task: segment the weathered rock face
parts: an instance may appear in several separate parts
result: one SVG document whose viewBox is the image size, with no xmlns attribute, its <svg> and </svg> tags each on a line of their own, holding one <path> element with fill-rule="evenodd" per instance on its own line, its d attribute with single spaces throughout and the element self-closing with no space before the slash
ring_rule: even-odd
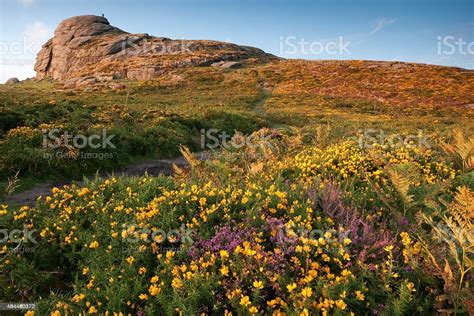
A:
<svg viewBox="0 0 474 316">
<path fill-rule="evenodd" d="M 255 58 L 264 60 L 276 58 L 259 49 L 250 47 L 215 41 L 174 40 L 160 37 L 154 37 L 147 34 L 130 34 L 110 25 L 107 18 L 88 15 L 69 18 L 60 23 L 55 32 L 54 37 L 44 44 L 37 57 L 35 68 L 38 79 L 49 78 L 60 80 L 70 80 L 92 76 L 107 77 L 118 77 L 141 80 L 151 79 L 171 69 L 189 66 L 210 65 L 217 62 L 243 60 L 250 58 Z"/>
<path fill-rule="evenodd" d="M 55 31 L 54 37 L 47 42 L 42 48 L 37 57 L 35 68 L 37 74 L 37 78 L 43 78 L 49 76 L 55 79 L 65 79 L 82 66 L 90 62 L 97 62 L 99 58 L 107 55 L 107 50 L 101 47 L 94 50 L 86 44 L 92 44 L 93 40 L 100 36 L 102 36 L 110 38 L 126 34 L 127 33 L 110 25 L 106 18 L 95 16 L 81 16 L 67 19 L 61 22 Z"/>
</svg>

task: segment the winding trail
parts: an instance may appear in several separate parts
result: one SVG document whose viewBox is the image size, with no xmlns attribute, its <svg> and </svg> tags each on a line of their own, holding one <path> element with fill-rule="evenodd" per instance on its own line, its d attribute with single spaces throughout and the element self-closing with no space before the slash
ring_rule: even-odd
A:
<svg viewBox="0 0 474 316">
<path fill-rule="evenodd" d="M 174 158 L 150 160 L 127 166 L 121 169 L 105 173 L 100 175 L 100 178 L 108 178 L 114 176 L 129 176 L 142 176 L 146 172 L 152 176 L 156 176 L 160 175 L 169 176 L 173 175 L 173 165 L 184 168 L 189 165 L 182 155 Z M 0 199 L 0 204 L 6 204 L 12 206 L 24 206 L 22 205 L 34 206 L 39 196 L 43 197 L 49 195 L 54 187 L 60 187 L 72 184 L 82 185 L 84 181 L 48 181 L 43 183 L 39 184 L 32 188 L 22 192 L 16 193 L 5 199 Z M 201 160 L 209 159 L 209 152 L 201 152 L 199 153 L 194 153 L 194 156 Z"/>
<path fill-rule="evenodd" d="M 272 91 L 272 89 L 268 88 L 264 79 L 260 77 L 259 76 L 258 80 L 261 92 L 260 97 L 254 105 L 253 111 L 260 115 L 264 115 L 265 111 L 264 107 L 266 102 L 269 97 L 271 97 Z"/>
<path fill-rule="evenodd" d="M 127 166 L 122 169 L 112 171 L 100 175 L 101 178 L 107 178 L 113 176 L 141 176 L 146 172 L 152 176 L 164 175 L 170 177 L 173 173 L 173 163 L 179 167 L 187 167 L 188 164 L 182 155 L 174 158 L 150 160 Z M 84 181 L 49 181 L 35 185 L 33 188 L 18 193 L 15 193 L 8 197 L 0 200 L 0 204 L 6 204 L 12 206 L 24 206 L 22 205 L 34 206 L 39 196 L 43 197 L 49 195 L 54 187 L 61 187 L 72 184 L 82 185 Z M 264 78 L 258 78 L 261 92 L 260 97 L 254 105 L 253 111 L 260 115 L 265 115 L 265 104 L 267 100 L 272 94 L 272 89 L 267 86 Z M 193 153 L 199 159 L 204 160 L 208 158 L 208 152 Z"/>
</svg>

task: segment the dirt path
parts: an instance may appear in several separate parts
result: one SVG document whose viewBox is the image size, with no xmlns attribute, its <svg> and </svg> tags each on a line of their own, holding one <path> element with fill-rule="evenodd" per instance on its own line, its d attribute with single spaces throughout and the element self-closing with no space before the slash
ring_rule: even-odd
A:
<svg viewBox="0 0 474 316">
<path fill-rule="evenodd" d="M 113 176 L 141 176 L 146 172 L 152 176 L 164 175 L 169 177 L 173 172 L 172 164 L 174 164 L 180 167 L 186 167 L 188 164 L 182 155 L 174 158 L 164 159 L 159 159 L 142 162 L 128 166 L 122 169 L 116 170 L 112 172 L 108 172 L 100 175 L 101 178 L 107 178 Z M 61 187 L 65 185 L 74 183 L 80 185 L 84 182 L 82 181 L 73 181 L 69 182 L 63 181 L 49 181 L 37 185 L 31 189 L 18 193 L 12 195 L 6 199 L 0 200 L 0 204 L 17 205 L 25 205 L 34 206 L 38 197 L 41 196 L 46 196 L 50 194 L 52 188 L 57 187 Z M 194 155 L 199 159 L 204 160 L 208 158 L 209 153 L 205 152 L 197 153 Z"/>
<path fill-rule="evenodd" d="M 128 166 L 122 169 L 109 172 L 100 175 L 100 177 L 105 178 L 111 177 L 112 175 L 119 176 L 140 176 L 147 172 L 148 174 L 153 176 L 162 175 L 168 176 L 172 175 L 172 166 L 175 164 L 180 167 L 185 167 L 188 165 L 183 156 L 167 159 L 159 159 L 142 162 Z M 52 188 L 66 185 L 74 183 L 80 186 L 84 181 L 48 181 L 43 183 L 39 184 L 32 188 L 19 193 L 14 194 L 5 199 L 0 199 L 0 204 L 17 205 L 25 205 L 34 206 L 38 197 L 41 196 L 46 196 L 50 194 Z M 268 86 L 263 78 L 259 78 L 259 83 L 261 91 L 261 95 L 259 99 L 255 104 L 253 109 L 257 114 L 261 115 L 265 113 L 265 103 L 272 93 L 272 88 Z M 205 152 L 194 154 L 200 159 L 206 159 L 209 153 Z"/>
<path fill-rule="evenodd" d="M 261 115 L 265 113 L 265 111 L 264 107 L 266 102 L 269 97 L 271 97 L 272 91 L 273 90 L 269 87 L 267 85 L 263 78 L 258 79 L 261 92 L 261 95 L 259 99 L 255 104 L 253 109 L 257 114 Z"/>
</svg>

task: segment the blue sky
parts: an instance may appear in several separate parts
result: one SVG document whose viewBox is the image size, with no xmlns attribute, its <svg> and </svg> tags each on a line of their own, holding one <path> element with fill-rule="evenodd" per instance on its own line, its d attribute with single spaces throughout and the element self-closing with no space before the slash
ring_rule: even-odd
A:
<svg viewBox="0 0 474 316">
<path fill-rule="evenodd" d="M 132 33 L 145 33 L 179 39 L 210 39 L 234 42 L 238 44 L 255 46 L 273 54 L 287 58 L 395 60 L 474 68 L 474 1 L 448 0 L 400 0 L 374 1 L 336 0 L 314 1 L 222 0 L 217 1 L 105 0 L 0 0 L 0 83 L 13 75 L 22 79 L 34 75 L 33 68 L 35 52 L 53 33 L 59 21 L 71 16 L 87 14 L 105 15 L 113 25 Z M 26 46 L 21 50 L 14 43 Z"/>
</svg>

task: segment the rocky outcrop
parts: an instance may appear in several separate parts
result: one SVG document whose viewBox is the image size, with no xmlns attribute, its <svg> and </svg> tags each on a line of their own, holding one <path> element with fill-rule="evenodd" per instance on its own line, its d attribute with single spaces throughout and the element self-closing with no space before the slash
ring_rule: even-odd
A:
<svg viewBox="0 0 474 316">
<path fill-rule="evenodd" d="M 6 85 L 10 85 L 19 83 L 20 82 L 18 78 L 14 77 L 13 78 L 9 78 L 5 83 Z"/>
<path fill-rule="evenodd" d="M 60 23 L 54 33 L 54 37 L 44 44 L 37 57 L 35 68 L 37 79 L 50 78 L 60 80 L 70 80 L 76 78 L 87 78 L 91 76 L 105 78 L 117 77 L 141 80 L 152 79 L 171 69 L 189 66 L 205 66 L 220 62 L 241 61 L 250 58 L 262 60 L 272 59 L 276 57 L 256 48 L 215 41 L 189 40 L 172 40 L 167 38 L 151 36 L 147 34 L 130 34 L 109 24 L 107 18 L 96 16 L 88 15 L 69 18 Z"/>
</svg>

